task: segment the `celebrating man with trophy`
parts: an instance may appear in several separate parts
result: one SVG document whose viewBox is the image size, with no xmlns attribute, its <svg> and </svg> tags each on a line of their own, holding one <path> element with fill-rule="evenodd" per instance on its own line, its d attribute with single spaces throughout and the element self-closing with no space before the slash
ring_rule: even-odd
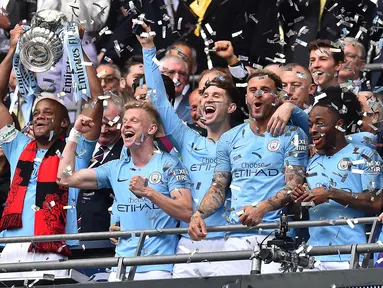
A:
<svg viewBox="0 0 383 288">
<path fill-rule="evenodd" d="M 82 49 L 80 35 L 82 31 L 77 24 L 69 22 L 62 13 L 52 10 L 44 10 L 37 13 L 33 18 L 30 29 L 18 25 L 11 32 L 11 46 L 5 59 L 0 65 L 0 144 L 10 164 L 12 182 L 0 224 L 3 237 L 51 235 L 77 232 L 77 223 L 75 207 L 78 191 L 77 189 L 63 187 L 57 184 L 56 176 L 61 155 L 66 143 L 65 138 L 69 122 L 68 109 L 59 101 L 68 94 L 62 90 L 54 97 L 43 97 L 37 93 L 37 87 L 33 72 L 40 73 L 48 70 L 63 57 L 70 67 L 62 72 L 69 72 L 71 78 L 70 91 L 74 93 L 77 101 L 87 100 L 87 104 L 83 106 L 82 114 L 94 120 L 93 130 L 80 137 L 76 157 L 75 170 L 88 167 L 96 143 L 99 136 L 101 124 L 102 106 L 98 99 L 103 92 L 95 69 Z M 58 260 L 70 255 L 70 251 L 64 241 L 54 241 L 50 242 L 24 243 L 7 244 L 2 252 L 0 263 L 43 261 Z M 37 97 L 33 109 L 32 129 L 34 140 L 15 129 L 14 122 L 3 101 L 13 63 L 17 86 L 12 103 L 34 93 Z M 20 273 L 2 273 L 2 277 L 41 277 L 45 271 Z M 55 271 L 55 275 L 64 275 L 66 271 Z M 69 135 L 70 140 L 77 135 Z"/>
</svg>

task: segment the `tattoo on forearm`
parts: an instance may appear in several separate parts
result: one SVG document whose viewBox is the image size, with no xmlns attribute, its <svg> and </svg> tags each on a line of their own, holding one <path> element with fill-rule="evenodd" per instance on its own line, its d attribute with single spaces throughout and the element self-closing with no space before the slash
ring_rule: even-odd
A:
<svg viewBox="0 0 383 288">
<path fill-rule="evenodd" d="M 200 205 L 197 210 L 198 210 L 203 218 L 206 218 L 215 213 L 218 208 L 223 204 L 225 199 L 226 189 L 231 179 L 231 174 L 228 172 L 216 172 L 213 177 L 213 181 L 208 192 L 205 195 Z"/>
<path fill-rule="evenodd" d="M 286 184 L 285 188 L 280 191 L 274 196 L 267 200 L 267 203 L 271 211 L 276 210 L 282 208 L 290 203 L 291 199 L 292 189 L 298 185 L 303 183 L 304 179 L 304 167 L 300 166 L 287 166 L 285 170 L 285 180 Z"/>
</svg>

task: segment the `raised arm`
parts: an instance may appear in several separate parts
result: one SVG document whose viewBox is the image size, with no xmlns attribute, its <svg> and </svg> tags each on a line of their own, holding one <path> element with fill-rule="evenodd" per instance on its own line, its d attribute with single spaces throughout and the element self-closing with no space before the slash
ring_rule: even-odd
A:
<svg viewBox="0 0 383 288">
<path fill-rule="evenodd" d="M 9 81 L 9 79 L 12 69 L 13 57 L 16 50 L 17 43 L 24 30 L 20 25 L 16 25 L 15 29 L 10 31 L 10 47 L 6 56 L 0 65 L 0 116 L 1 114 L 0 121 L 0 129 L 4 127 L 5 125 L 13 123 L 13 119 L 9 113 L 8 109 L 4 103 L 4 97 L 5 97 Z"/>
<path fill-rule="evenodd" d="M 62 154 L 58 170 L 57 179 L 57 183 L 62 186 L 78 188 L 83 189 L 98 189 L 97 177 L 96 172 L 92 169 L 82 169 L 78 171 L 75 171 L 75 152 L 77 148 L 77 144 L 81 135 L 87 133 L 92 130 L 94 125 L 92 119 L 89 118 L 83 115 L 79 115 L 75 123 L 74 127 L 71 131 L 66 145 Z"/>
<path fill-rule="evenodd" d="M 143 49 L 144 65 L 145 75 L 147 87 L 156 91 L 150 94 L 150 100 L 159 112 L 164 129 L 165 135 L 171 135 L 170 139 L 178 151 L 181 151 L 183 142 L 187 137 L 187 133 L 191 133 L 196 134 L 193 130 L 183 123 L 183 122 L 178 116 L 168 100 L 165 87 L 159 67 L 153 60 L 156 56 L 156 49 L 153 41 L 153 37 L 147 37 L 145 38 L 137 36 L 138 39 Z M 143 26 L 148 34 L 151 30 L 145 23 Z"/>
<path fill-rule="evenodd" d="M 268 212 L 280 209 L 288 205 L 292 199 L 292 193 L 294 188 L 298 185 L 303 183 L 304 179 L 304 174 L 305 168 L 302 166 L 287 166 L 285 170 L 285 180 L 286 184 L 283 189 L 276 193 L 276 195 L 253 206 L 254 205 L 244 206 L 242 215 L 239 218 L 239 220 L 242 224 L 250 227 L 259 224 L 262 220 L 264 215 Z"/>
<path fill-rule="evenodd" d="M 86 70 L 89 82 L 91 95 L 87 103 L 89 105 L 85 105 L 81 113 L 81 114 L 90 118 L 94 120 L 93 121 L 94 125 L 90 131 L 84 134 L 84 138 L 88 140 L 95 140 L 99 138 L 102 123 L 103 111 L 102 101 L 98 101 L 99 96 L 103 95 L 103 91 L 100 80 L 97 76 L 96 68 L 92 66 L 86 66 Z M 83 49 L 82 51 L 85 62 L 91 62 Z"/>
</svg>

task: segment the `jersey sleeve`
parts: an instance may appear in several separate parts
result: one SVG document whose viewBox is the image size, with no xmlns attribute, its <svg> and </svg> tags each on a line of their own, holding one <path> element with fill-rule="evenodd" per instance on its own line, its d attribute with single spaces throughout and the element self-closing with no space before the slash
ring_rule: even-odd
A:
<svg viewBox="0 0 383 288">
<path fill-rule="evenodd" d="M 156 48 L 151 49 L 143 49 L 145 75 L 147 87 L 153 89 L 150 95 L 151 102 L 159 112 L 166 135 L 169 135 L 172 142 L 179 152 L 181 151 L 183 144 L 191 135 L 195 137 L 196 132 L 183 123 L 183 121 L 179 118 L 174 109 L 169 102 L 167 98 L 165 87 L 159 68 L 153 60 L 156 56 Z"/>
<path fill-rule="evenodd" d="M 290 136 L 285 136 L 285 149 L 284 153 L 285 153 L 284 157 L 285 165 L 302 166 L 307 168 L 308 160 L 308 139 L 307 135 L 303 131 L 303 130 L 294 126 L 289 127 L 291 134 Z"/>
<path fill-rule="evenodd" d="M 382 169 L 383 165 L 382 163 L 382 159 L 378 153 L 370 148 L 367 148 L 363 151 L 362 156 L 365 160 L 365 163 L 359 165 L 362 167 L 358 168 L 364 172 L 361 176 L 361 182 L 363 190 L 370 190 L 381 189 L 383 184 L 383 176 Z"/>
<path fill-rule="evenodd" d="M 186 168 L 181 162 L 180 160 L 171 156 L 171 160 L 170 158 L 166 163 L 164 167 L 170 167 L 164 172 L 165 174 L 165 180 L 169 190 L 169 192 L 177 188 L 183 188 L 190 189 L 191 187 L 191 182 L 188 170 Z"/>
<path fill-rule="evenodd" d="M 291 116 L 291 120 L 293 123 L 295 125 L 301 128 L 306 134 L 306 135 L 310 135 L 309 134 L 308 115 L 303 110 L 298 107 L 294 105 L 294 108 Z"/>
<path fill-rule="evenodd" d="M 14 124 L 11 125 L 7 125 L 0 129 L 0 145 L 7 159 L 11 163 L 17 163 L 20 155 L 23 150 L 27 144 L 32 140 L 17 130 L 14 126 Z"/>
<path fill-rule="evenodd" d="M 108 188 L 112 188 L 110 179 L 113 172 L 111 171 L 113 167 L 115 168 L 118 160 L 113 160 L 103 164 L 96 168 L 92 168 L 96 171 L 98 189 Z"/>
<path fill-rule="evenodd" d="M 81 136 L 78 142 L 76 152 L 76 170 L 88 168 L 90 163 L 91 158 L 97 142 L 97 140 L 88 140 Z"/>
<path fill-rule="evenodd" d="M 230 146 L 231 141 L 228 139 L 227 135 L 223 134 L 217 143 L 217 149 L 216 154 L 217 164 L 215 170 L 215 172 L 231 172 L 230 156 L 229 152 Z"/>
</svg>

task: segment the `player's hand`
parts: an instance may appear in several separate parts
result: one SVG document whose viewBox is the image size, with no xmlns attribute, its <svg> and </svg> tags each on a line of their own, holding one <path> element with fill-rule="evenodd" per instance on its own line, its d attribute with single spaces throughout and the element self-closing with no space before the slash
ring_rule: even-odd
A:
<svg viewBox="0 0 383 288">
<path fill-rule="evenodd" d="M 146 49 L 150 49 L 155 47 L 154 42 L 154 36 L 142 37 L 141 36 L 143 35 L 136 35 L 137 38 L 142 47 L 142 48 Z M 150 33 L 151 31 L 151 27 L 144 23 L 140 25 L 144 28 L 144 29 L 146 33 Z M 133 28 L 136 27 L 134 26 L 139 24 L 133 24 Z"/>
<path fill-rule="evenodd" d="M 286 102 L 279 106 L 273 114 L 269 121 L 267 125 L 267 131 L 273 136 L 278 136 L 282 134 L 285 128 L 287 123 L 289 120 L 294 109 L 294 105 L 290 103 Z"/>
<path fill-rule="evenodd" d="M 382 222 L 383 224 L 383 213 L 381 213 L 378 217 L 378 221 Z"/>
<path fill-rule="evenodd" d="M 24 30 L 21 26 L 17 24 L 14 29 L 10 31 L 10 48 L 16 48 L 18 42 L 21 36 L 24 32 Z"/>
<path fill-rule="evenodd" d="M 322 187 L 318 187 L 320 188 L 315 188 L 311 190 L 310 190 L 300 197 L 297 201 L 304 202 L 309 202 L 313 201 L 315 205 L 319 205 L 324 203 L 328 201 L 329 199 L 329 192 L 328 192 Z"/>
<path fill-rule="evenodd" d="M 129 187 L 130 191 L 135 194 L 138 198 L 145 197 L 147 197 L 148 183 L 148 179 L 144 177 L 140 176 L 135 176 L 131 178 L 131 179 Z"/>
<path fill-rule="evenodd" d="M 304 185 L 300 184 L 298 184 L 293 190 L 291 196 L 294 202 L 298 203 L 303 202 L 300 200 L 308 196 L 307 192 Z"/>
<path fill-rule="evenodd" d="M 190 221 L 188 229 L 188 233 L 190 237 L 193 241 L 199 241 L 203 239 L 207 236 L 206 224 L 204 220 L 202 218 L 200 212 L 199 213 L 198 211 L 194 213 L 190 219 Z"/>
<path fill-rule="evenodd" d="M 217 41 L 214 43 L 214 47 L 216 51 L 216 54 L 226 60 L 229 65 L 232 65 L 238 62 L 239 60 L 234 54 L 234 50 L 231 42 L 229 41 L 224 40 L 222 41 Z"/>
<path fill-rule="evenodd" d="M 114 224 L 113 224 L 109 227 L 109 231 L 120 231 L 121 229 L 120 227 Z M 112 243 L 112 244 L 117 245 L 118 243 L 118 239 L 114 238 L 110 238 L 110 239 Z"/>
<path fill-rule="evenodd" d="M 240 211 L 243 211 L 239 218 L 240 223 L 246 226 L 251 227 L 258 225 L 261 222 L 266 211 L 260 207 L 255 207 L 248 205 L 241 209 Z"/>
<path fill-rule="evenodd" d="M 89 117 L 80 114 L 76 120 L 74 127 L 75 129 L 83 134 L 87 133 L 91 131 L 94 125 L 94 124 L 93 120 Z"/>
</svg>

